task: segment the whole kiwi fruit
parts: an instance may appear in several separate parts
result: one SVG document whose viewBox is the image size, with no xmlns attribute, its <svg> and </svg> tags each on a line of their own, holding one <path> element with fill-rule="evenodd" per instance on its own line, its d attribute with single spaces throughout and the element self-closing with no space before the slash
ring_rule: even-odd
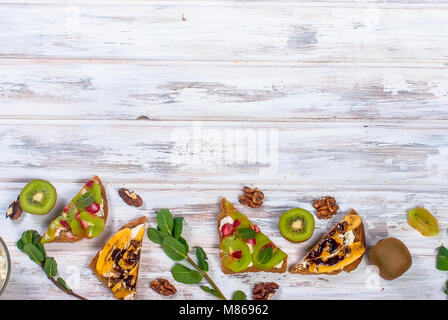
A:
<svg viewBox="0 0 448 320">
<path fill-rule="evenodd" d="M 390 237 L 378 241 L 371 250 L 369 254 L 370 263 L 377 266 L 379 269 L 379 273 L 382 278 L 386 280 L 392 280 L 398 278 L 410 268 L 412 264 L 412 258 L 408 249 L 404 243 L 398 239 Z"/>
</svg>

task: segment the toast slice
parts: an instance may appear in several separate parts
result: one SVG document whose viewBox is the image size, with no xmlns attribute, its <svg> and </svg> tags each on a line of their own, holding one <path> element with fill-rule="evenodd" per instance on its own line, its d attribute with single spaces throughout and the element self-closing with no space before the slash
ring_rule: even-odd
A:
<svg viewBox="0 0 448 320">
<path fill-rule="evenodd" d="M 119 229 L 108 241 L 105 245 L 90 262 L 89 267 L 102 283 L 111 290 L 115 298 L 122 300 L 132 300 L 136 299 L 137 293 L 137 284 L 142 242 L 144 236 L 146 217 L 141 217 L 128 223 Z"/>
<path fill-rule="evenodd" d="M 74 242 L 82 240 L 84 238 L 94 238 L 100 235 L 103 230 L 108 217 L 108 204 L 105 189 L 99 177 L 94 176 L 84 185 L 78 193 L 63 210 L 56 219 L 53 220 L 48 229 L 43 236 L 41 241 L 42 243 L 57 242 Z"/>
<path fill-rule="evenodd" d="M 309 251 L 303 260 L 289 270 L 291 273 L 295 273 L 308 275 L 315 274 L 327 274 L 332 275 L 337 274 L 343 271 L 350 272 L 356 269 L 362 260 L 366 247 L 364 226 L 361 217 L 352 209 L 345 217 L 322 238 L 319 241 L 316 246 Z"/>
<path fill-rule="evenodd" d="M 261 232 L 259 228 L 250 221 L 245 215 L 241 213 L 229 202 L 223 197 L 220 205 L 221 211 L 217 219 L 217 229 L 219 236 L 219 249 L 222 271 L 226 274 L 253 272 L 285 273 L 287 266 L 287 254 L 279 248 L 265 235 Z M 253 238 L 247 239 L 249 236 L 254 236 Z"/>
</svg>

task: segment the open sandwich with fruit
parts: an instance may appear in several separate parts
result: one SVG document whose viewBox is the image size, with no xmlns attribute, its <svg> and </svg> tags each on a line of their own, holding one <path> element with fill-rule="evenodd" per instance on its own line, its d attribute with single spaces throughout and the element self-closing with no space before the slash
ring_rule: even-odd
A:
<svg viewBox="0 0 448 320">
<path fill-rule="evenodd" d="M 99 236 L 102 232 L 108 216 L 108 207 L 106 195 L 104 187 L 99 177 L 95 175 L 86 183 L 78 193 L 63 210 L 57 218 L 52 221 L 47 231 L 43 236 L 41 241 L 43 244 L 51 242 L 74 242 L 86 238 L 90 239 Z"/>
<path fill-rule="evenodd" d="M 131 300 L 136 299 L 136 294 L 139 266 L 142 244 L 145 228 L 146 217 L 142 217 L 132 221 L 120 228 L 118 232 L 114 234 L 92 260 L 89 267 L 103 284 L 110 289 L 115 298 L 123 300 Z"/>
<path fill-rule="evenodd" d="M 319 241 L 307 254 L 304 259 L 295 266 L 290 269 L 290 273 L 296 273 L 309 275 L 312 274 L 336 274 L 342 271 L 350 272 L 357 268 L 366 250 L 365 235 L 362 219 L 354 210 L 352 210 L 322 238 Z"/>
<path fill-rule="evenodd" d="M 262 233 L 259 227 L 251 222 L 245 215 L 241 213 L 229 202 L 224 197 L 221 202 L 221 212 L 218 217 L 217 221 L 219 238 L 219 253 L 223 272 L 227 274 L 233 273 L 254 272 L 263 272 L 284 273 L 287 267 L 287 254 L 275 245 L 266 235 Z"/>
</svg>

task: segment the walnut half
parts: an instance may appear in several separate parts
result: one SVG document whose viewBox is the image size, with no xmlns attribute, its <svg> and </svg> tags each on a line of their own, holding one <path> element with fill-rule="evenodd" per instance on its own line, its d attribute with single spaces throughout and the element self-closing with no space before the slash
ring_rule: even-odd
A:
<svg viewBox="0 0 448 320">
<path fill-rule="evenodd" d="M 248 206 L 252 208 L 258 208 L 262 206 L 263 204 L 264 195 L 262 191 L 257 188 L 253 188 L 253 189 L 247 186 L 246 186 L 242 189 L 243 193 L 244 194 L 239 197 L 239 202 L 244 205 Z"/>
<path fill-rule="evenodd" d="M 275 293 L 279 286 L 277 283 L 273 282 L 262 282 L 256 284 L 253 290 L 253 299 L 256 300 L 269 300 Z"/>
<path fill-rule="evenodd" d="M 318 199 L 313 202 L 313 206 L 316 210 L 317 212 L 316 214 L 319 219 L 328 219 L 337 214 L 339 209 L 339 207 L 336 203 L 336 202 L 335 198 L 328 196 Z"/>
<path fill-rule="evenodd" d="M 150 288 L 154 290 L 156 292 L 160 294 L 165 296 L 174 295 L 177 291 L 175 287 L 167 280 L 162 278 L 158 278 L 158 279 L 152 281 L 150 285 Z"/>
</svg>

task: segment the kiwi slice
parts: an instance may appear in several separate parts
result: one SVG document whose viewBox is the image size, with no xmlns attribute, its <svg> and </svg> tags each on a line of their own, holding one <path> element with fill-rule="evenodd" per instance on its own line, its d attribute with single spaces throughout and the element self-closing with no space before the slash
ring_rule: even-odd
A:
<svg viewBox="0 0 448 320">
<path fill-rule="evenodd" d="M 222 261 L 222 265 L 234 272 L 240 272 L 248 268 L 251 261 L 251 254 L 249 248 L 244 241 L 230 237 L 223 240 L 220 244 L 220 250 L 223 255 Z M 237 255 L 233 254 L 236 252 L 240 253 Z"/>
<path fill-rule="evenodd" d="M 104 220 L 101 218 L 89 213 L 83 210 L 80 214 L 79 219 L 85 221 L 86 225 L 86 230 L 85 230 L 87 238 L 91 239 L 96 237 L 100 235 L 104 229 Z"/>
<path fill-rule="evenodd" d="M 95 181 L 92 186 L 90 191 L 93 195 L 94 199 L 95 202 L 100 205 L 102 202 L 102 192 L 101 187 L 98 182 Z"/>
<path fill-rule="evenodd" d="M 436 236 L 440 233 L 438 222 L 436 218 L 425 208 L 418 207 L 408 211 L 408 221 L 411 226 L 418 231 L 424 236 Z"/>
<path fill-rule="evenodd" d="M 287 257 L 286 253 L 279 249 L 274 247 L 271 258 L 266 262 L 263 263 L 259 258 L 260 252 L 268 245 L 272 243 L 268 237 L 261 233 L 257 233 L 256 238 L 255 236 L 256 243 L 252 254 L 252 258 L 254 266 L 258 268 L 266 271 L 276 266 L 280 263 Z"/>
<path fill-rule="evenodd" d="M 57 197 L 57 193 L 55 188 L 50 182 L 43 180 L 34 180 L 27 184 L 22 190 L 20 194 L 20 204 L 23 210 L 32 214 L 43 215 L 49 213 L 53 208 L 56 202 Z"/>
<path fill-rule="evenodd" d="M 314 231 L 315 225 L 314 217 L 307 210 L 299 208 L 295 208 L 287 211 L 281 215 L 279 222 L 279 227 L 280 231 L 284 238 L 292 242 L 302 242 L 308 240 L 312 235 Z"/>
</svg>

